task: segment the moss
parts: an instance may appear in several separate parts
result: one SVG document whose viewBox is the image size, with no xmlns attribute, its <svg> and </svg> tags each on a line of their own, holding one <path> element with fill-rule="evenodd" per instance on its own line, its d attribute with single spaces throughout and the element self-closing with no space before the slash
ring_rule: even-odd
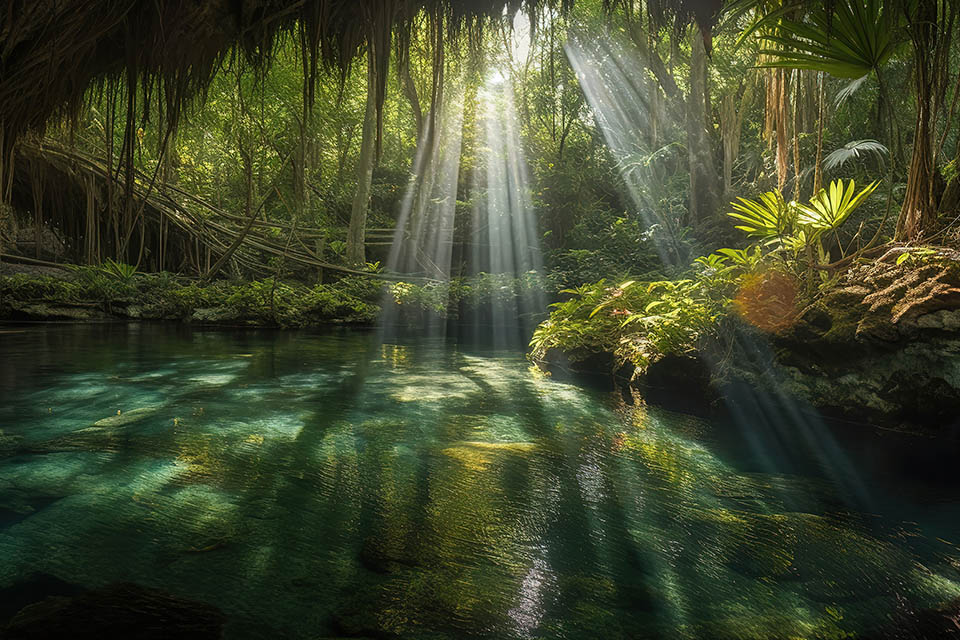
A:
<svg viewBox="0 0 960 640">
<path fill-rule="evenodd" d="M 239 283 L 219 281 L 207 284 L 195 281 L 184 281 L 171 274 L 136 274 L 123 281 L 97 268 L 83 267 L 61 277 L 23 275 L 0 276 L 0 318 L 60 319 L 85 320 L 109 318 L 124 319 L 158 319 L 188 321 L 212 324 L 300 327 L 333 322 L 368 324 L 374 321 L 379 313 L 377 302 L 382 287 L 376 282 L 363 286 L 352 280 L 309 287 L 298 284 L 267 280 Z"/>
</svg>

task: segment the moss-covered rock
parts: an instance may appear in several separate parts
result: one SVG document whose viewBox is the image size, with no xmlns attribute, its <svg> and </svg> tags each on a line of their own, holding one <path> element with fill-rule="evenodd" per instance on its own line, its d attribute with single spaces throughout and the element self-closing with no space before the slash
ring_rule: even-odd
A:
<svg viewBox="0 0 960 640">
<path fill-rule="evenodd" d="M 960 263 L 942 255 L 918 264 L 909 260 L 900 265 L 883 261 L 855 268 L 845 274 L 839 286 L 808 307 L 793 327 L 773 337 L 777 360 L 782 366 L 787 389 L 816 405 L 890 424 L 906 423 L 935 427 L 952 420 L 960 413 L 960 302 Z"/>
</svg>

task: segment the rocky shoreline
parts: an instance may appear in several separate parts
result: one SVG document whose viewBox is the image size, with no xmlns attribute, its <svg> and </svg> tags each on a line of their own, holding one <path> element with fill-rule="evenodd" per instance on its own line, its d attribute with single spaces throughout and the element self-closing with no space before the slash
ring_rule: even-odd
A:
<svg viewBox="0 0 960 640">
<path fill-rule="evenodd" d="M 553 348 L 535 364 L 555 376 L 612 381 L 635 390 L 644 401 L 696 413 L 723 411 L 724 398 L 731 385 L 745 386 L 757 393 L 786 393 L 828 414 L 892 428 L 960 434 L 960 262 L 949 260 L 899 264 L 881 260 L 848 270 L 834 288 L 799 312 L 788 328 L 769 334 L 743 323 L 731 335 L 703 339 L 695 351 L 682 355 L 668 354 L 641 371 L 629 364 L 619 366 L 611 353 L 563 353 Z"/>
</svg>

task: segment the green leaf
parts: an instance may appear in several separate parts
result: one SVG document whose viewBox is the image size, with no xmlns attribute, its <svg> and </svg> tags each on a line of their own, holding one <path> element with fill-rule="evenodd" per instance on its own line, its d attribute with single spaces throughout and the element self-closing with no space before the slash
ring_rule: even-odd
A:
<svg viewBox="0 0 960 640">
<path fill-rule="evenodd" d="M 798 205 L 798 222 L 814 231 L 814 237 L 839 227 L 852 213 L 879 185 L 878 181 L 873 182 L 858 193 L 854 194 L 855 184 L 852 179 L 846 186 L 842 180 L 837 180 L 830 183 L 829 190 L 823 189 L 810 200 L 810 205 Z"/>
<path fill-rule="evenodd" d="M 844 0 L 832 4 L 832 10 L 828 10 L 825 3 L 819 4 L 802 19 L 788 19 L 781 13 L 767 22 L 772 32 L 761 35 L 761 39 L 775 46 L 763 49 L 761 53 L 773 58 L 759 67 L 808 69 L 826 72 L 840 78 L 859 79 L 879 69 L 888 62 L 904 37 L 897 10 L 880 0 Z"/>
</svg>

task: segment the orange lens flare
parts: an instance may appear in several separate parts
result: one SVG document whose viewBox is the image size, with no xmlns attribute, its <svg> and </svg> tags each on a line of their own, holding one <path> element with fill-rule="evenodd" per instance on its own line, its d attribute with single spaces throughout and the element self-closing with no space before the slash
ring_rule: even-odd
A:
<svg viewBox="0 0 960 640">
<path fill-rule="evenodd" d="M 778 332 L 793 325 L 799 315 L 798 302 L 798 288 L 795 278 L 780 271 L 773 270 L 745 276 L 734 300 L 735 306 L 740 316 L 755 327 L 768 332 Z"/>
</svg>

